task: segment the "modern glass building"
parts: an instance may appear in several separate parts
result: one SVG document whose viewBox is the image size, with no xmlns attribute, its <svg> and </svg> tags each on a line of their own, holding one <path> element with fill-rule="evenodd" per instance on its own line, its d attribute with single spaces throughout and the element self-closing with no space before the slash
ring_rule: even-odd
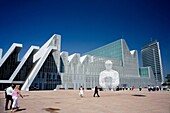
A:
<svg viewBox="0 0 170 113">
<path fill-rule="evenodd" d="M 104 46 L 98 48 L 89 52 L 85 53 L 86 54 L 93 56 L 101 57 L 105 58 L 109 58 L 113 60 L 117 60 L 118 61 L 123 65 L 123 55 L 122 51 L 123 47 L 122 48 L 123 39 L 119 40 L 118 40 L 114 42 L 108 44 Z"/>
<path fill-rule="evenodd" d="M 4 55 L 2 55 L 2 49 L 0 49 L 0 90 L 3 90 L 9 83 L 18 84 L 22 86 L 21 90 L 26 90 L 26 91 L 34 89 L 40 90 L 63 89 L 72 89 L 77 90 L 81 85 L 86 89 L 91 89 L 95 87 L 95 86 L 99 86 L 99 75 L 105 68 L 105 62 L 110 59 L 113 63 L 113 69 L 119 72 L 120 78 L 120 86 L 129 87 L 133 86 L 137 87 L 142 86 L 144 87 L 148 85 L 154 85 L 156 84 L 153 73 L 151 67 L 143 67 L 139 68 L 138 59 L 138 52 L 135 50 L 130 51 L 124 39 L 121 39 L 93 50 L 82 55 L 75 53 L 70 56 L 68 52 L 60 51 L 61 41 L 61 36 L 55 34 L 41 47 L 31 46 L 19 62 L 18 57 L 19 53 L 22 48 L 22 44 L 18 44 L 14 43 Z"/>
<path fill-rule="evenodd" d="M 152 70 L 153 70 L 156 82 L 164 83 L 162 82 L 164 82 L 163 73 L 162 64 L 161 55 L 159 43 L 158 41 L 153 41 L 149 43 L 144 46 L 141 51 L 142 55 L 142 59 L 143 65 L 144 67 L 149 66 L 151 66 Z"/>
<path fill-rule="evenodd" d="M 118 62 L 120 66 L 125 68 L 123 69 L 126 70 L 126 74 L 123 74 L 123 76 L 133 76 L 131 77 L 139 76 L 139 71 L 138 56 L 138 52 L 135 50 L 130 51 L 124 39 L 119 39 L 121 40 L 118 40 L 109 44 L 103 46 L 89 52 L 85 53 L 86 54 L 98 57 L 107 58 L 112 60 L 113 62 L 113 66 L 116 62 L 116 65 Z"/>
<path fill-rule="evenodd" d="M 152 70 L 150 67 L 143 67 L 139 68 L 138 57 L 138 52 L 135 50 L 130 51 L 127 45 L 125 40 L 124 39 L 120 39 L 120 40 L 115 41 L 111 43 L 98 48 L 89 52 L 88 52 L 84 54 L 91 55 L 97 57 L 101 57 L 107 59 L 111 59 L 113 63 L 113 69 L 119 72 L 120 76 L 120 86 L 135 86 L 137 87 L 141 85 L 142 86 L 146 86 L 151 84 L 154 85 L 155 83 Z"/>
</svg>

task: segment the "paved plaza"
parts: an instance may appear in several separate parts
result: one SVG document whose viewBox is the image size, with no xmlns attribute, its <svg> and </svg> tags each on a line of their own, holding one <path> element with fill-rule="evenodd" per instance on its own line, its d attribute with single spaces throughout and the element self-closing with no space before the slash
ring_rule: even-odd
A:
<svg viewBox="0 0 170 113">
<path fill-rule="evenodd" d="M 99 92 L 100 96 L 101 97 L 93 97 L 93 91 L 85 91 L 84 96 L 83 98 L 79 97 L 78 92 L 80 91 L 76 90 L 71 90 L 43 91 L 38 91 L 22 92 L 24 98 L 19 98 L 19 105 L 20 107 L 18 111 L 14 111 L 17 113 L 170 113 L 170 91 L 162 91 L 148 92 L 146 89 L 141 91 L 141 92 L 136 89 L 133 91 L 101 91 Z M 4 108 L 5 103 L 4 92 L 0 92 L 0 113 L 10 113 L 10 111 L 5 111 Z"/>
</svg>

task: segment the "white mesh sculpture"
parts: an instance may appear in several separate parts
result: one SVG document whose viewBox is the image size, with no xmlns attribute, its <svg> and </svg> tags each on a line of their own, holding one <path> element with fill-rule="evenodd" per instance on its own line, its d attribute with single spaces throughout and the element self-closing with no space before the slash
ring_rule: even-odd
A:
<svg viewBox="0 0 170 113">
<path fill-rule="evenodd" d="M 112 69 L 112 62 L 109 60 L 105 62 L 105 66 L 106 70 L 102 71 L 100 74 L 99 81 L 99 85 L 105 90 L 112 89 L 112 90 L 116 88 L 119 84 L 119 73 L 116 71 Z"/>
</svg>

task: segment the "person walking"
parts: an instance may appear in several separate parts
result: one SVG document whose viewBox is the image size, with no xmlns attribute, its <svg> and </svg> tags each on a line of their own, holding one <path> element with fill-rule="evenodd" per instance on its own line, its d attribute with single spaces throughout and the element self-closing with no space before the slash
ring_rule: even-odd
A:
<svg viewBox="0 0 170 113">
<path fill-rule="evenodd" d="M 13 112 L 14 108 L 18 109 L 19 108 L 18 103 L 18 98 L 19 96 L 23 98 L 23 97 L 20 92 L 19 90 L 20 86 L 21 85 L 16 85 L 16 86 L 12 93 L 12 97 L 13 101 L 12 108 L 11 112 L 13 113 L 14 111 Z"/>
<path fill-rule="evenodd" d="M 134 86 L 132 86 L 132 90 L 134 90 Z"/>
<path fill-rule="evenodd" d="M 95 97 L 96 93 L 98 97 L 100 97 L 98 93 L 98 87 L 96 86 L 95 88 L 93 97 Z"/>
<path fill-rule="evenodd" d="M 79 92 L 80 97 L 83 97 L 84 93 L 84 88 L 81 86 L 80 85 Z"/>
<path fill-rule="evenodd" d="M 9 86 L 6 90 L 6 99 L 5 110 L 9 110 L 8 107 L 9 100 L 10 102 L 11 100 L 10 109 L 12 109 L 13 100 L 12 98 L 13 86 L 15 85 L 11 84 L 10 87 Z"/>
<path fill-rule="evenodd" d="M 139 91 L 143 90 L 142 89 L 141 85 L 140 87 L 139 85 Z"/>
</svg>

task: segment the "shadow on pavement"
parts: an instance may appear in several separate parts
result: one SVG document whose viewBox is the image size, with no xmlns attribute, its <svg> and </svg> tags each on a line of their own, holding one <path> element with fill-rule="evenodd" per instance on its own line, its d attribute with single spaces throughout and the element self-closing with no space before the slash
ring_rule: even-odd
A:
<svg viewBox="0 0 170 113">
<path fill-rule="evenodd" d="M 146 95 L 135 94 L 133 95 L 132 96 L 142 97 L 146 97 Z"/>
<path fill-rule="evenodd" d="M 55 108 L 45 108 L 42 110 L 45 110 L 51 113 L 59 113 L 57 112 L 61 109 Z"/>
<path fill-rule="evenodd" d="M 20 108 L 14 111 L 17 112 L 22 111 L 27 109 L 25 108 Z"/>
</svg>

